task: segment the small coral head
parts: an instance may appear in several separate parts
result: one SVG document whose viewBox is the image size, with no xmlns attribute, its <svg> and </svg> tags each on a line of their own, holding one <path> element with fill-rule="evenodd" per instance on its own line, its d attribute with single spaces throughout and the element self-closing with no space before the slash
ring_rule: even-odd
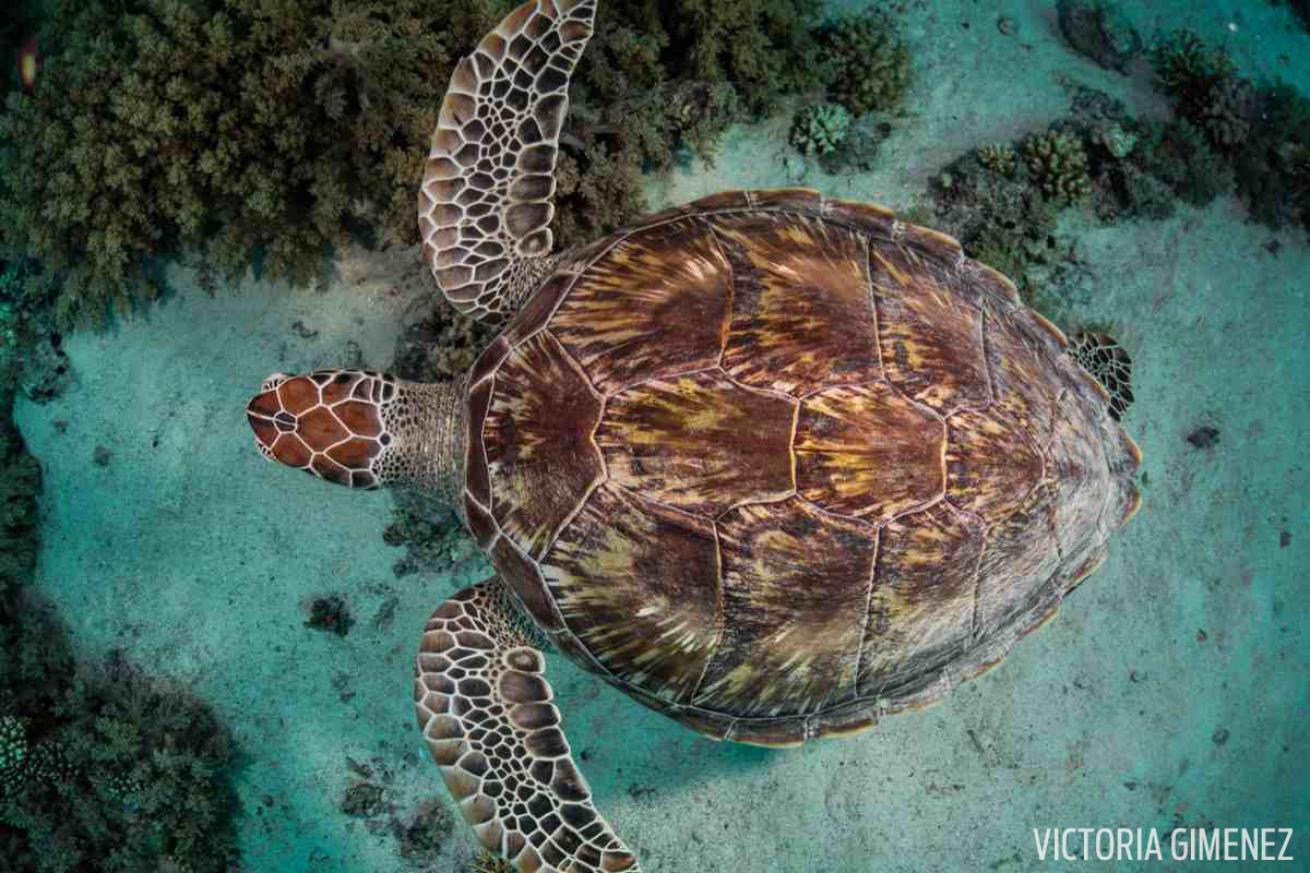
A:
<svg viewBox="0 0 1310 873">
<path fill-rule="evenodd" d="M 249 401 L 245 410 L 259 449 L 264 456 L 332 482 L 356 488 L 373 488 L 384 483 L 387 456 L 393 454 L 395 435 L 387 430 L 387 408 L 395 402 L 398 388 L 394 377 L 370 371 L 346 370 L 323 370 L 296 376 L 275 373 L 263 381 L 260 392 Z"/>
<path fill-rule="evenodd" d="M 42 61 L 35 35 L 29 35 L 20 46 L 17 56 L 17 69 L 20 81 L 25 91 L 29 94 L 33 92 Z"/>
</svg>

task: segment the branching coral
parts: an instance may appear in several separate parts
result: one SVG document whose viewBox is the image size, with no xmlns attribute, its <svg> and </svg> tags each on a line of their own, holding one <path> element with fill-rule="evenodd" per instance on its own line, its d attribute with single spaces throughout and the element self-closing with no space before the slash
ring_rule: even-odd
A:
<svg viewBox="0 0 1310 873">
<path fill-rule="evenodd" d="M 1194 33 L 1178 31 L 1162 42 L 1155 52 L 1156 75 L 1161 85 L 1175 100 L 1175 111 L 1194 126 L 1231 164 L 1238 191 L 1254 219 L 1275 227 L 1296 221 L 1310 228 L 1310 100 L 1291 86 L 1281 82 L 1257 88 L 1250 81 L 1237 76 L 1232 59 L 1221 49 L 1210 49 Z M 1189 173 L 1198 184 L 1204 181 L 1204 172 Z"/>
<path fill-rule="evenodd" d="M 1049 131 L 1044 134 L 1031 135 L 1024 143 L 1024 152 L 1028 168 L 1046 196 L 1057 201 L 1077 201 L 1091 192 L 1091 185 L 1086 152 L 1081 141 L 1076 137 L 1060 131 Z"/>
<path fill-rule="evenodd" d="M 430 865 L 442 848 L 453 830 L 454 820 L 440 800 L 430 799 L 420 803 L 405 822 L 394 818 L 391 823 L 393 832 L 398 842 L 400 855 L 416 864 Z"/>
<path fill-rule="evenodd" d="M 833 175 L 848 172 L 865 172 L 873 168 L 882 144 L 890 134 L 892 128 L 889 122 L 878 120 L 874 115 L 866 115 L 852 120 L 847 133 L 835 148 L 825 154 L 820 154 L 818 162 L 825 172 Z"/>
<path fill-rule="evenodd" d="M 1156 49 L 1158 79 L 1178 100 L 1176 118 L 1166 123 L 1134 118 L 1120 102 L 1089 88 L 1073 88 L 1072 114 L 1022 142 L 1023 162 L 1012 163 L 1013 150 L 1005 143 L 982 147 L 950 164 L 934 179 L 931 223 L 959 239 L 968 254 L 1008 274 L 1030 301 L 1058 307 L 1075 286 L 1077 269 L 1068 259 L 1069 249 L 1055 233 L 1058 210 L 1086 202 L 1103 221 L 1132 216 L 1160 219 L 1170 216 L 1179 201 L 1203 206 L 1231 187 L 1236 174 L 1237 190 L 1255 219 L 1275 227 L 1294 222 L 1310 225 L 1310 100 L 1284 83 L 1252 90 L 1247 82 L 1232 75 L 1231 62 L 1223 52 L 1211 52 L 1193 35 L 1180 31 Z M 1199 111 L 1206 104 L 1185 102 L 1182 98 L 1209 92 L 1221 88 L 1233 112 Z M 1041 289 L 1063 284 L 1062 298 Z M 1240 148 L 1219 148 L 1224 143 L 1241 143 Z M 1198 110 L 1198 118 L 1189 117 L 1184 110 Z"/>
<path fill-rule="evenodd" d="M 1002 176 L 1008 177 L 1014 175 L 1017 157 L 1014 149 L 1009 143 L 997 143 L 982 146 L 977 151 L 978 161 L 987 169 Z"/>
<path fill-rule="evenodd" d="M 1157 81 L 1165 92 L 1175 96 L 1199 95 L 1207 91 L 1212 84 L 1231 75 L 1236 68 L 1230 56 L 1224 50 L 1209 48 L 1197 34 L 1189 30 L 1181 29 L 1172 32 L 1156 43 L 1152 53 L 1152 59 Z"/>
<path fill-rule="evenodd" d="M 815 43 L 807 27 L 817 8 L 815 0 L 674 0 L 656 5 L 646 0 L 618 0 L 605 6 L 597 20 L 597 31 L 580 64 L 571 89 L 571 111 L 565 125 L 564 148 L 557 170 L 557 216 L 553 230 L 561 248 L 585 242 L 625 225 L 647 209 L 640 187 L 640 172 L 666 170 L 688 152 L 711 161 L 719 135 L 731 122 L 767 112 L 782 93 L 812 87 L 818 82 Z"/>
<path fill-rule="evenodd" d="M 331 250 L 362 228 L 371 240 L 414 242 L 413 196 L 451 65 L 506 11 L 475 0 L 370 0 L 346 5 L 324 0 L 91 0 L 56 0 L 48 49 L 56 59 L 33 96 L 11 94 L 0 127 L 0 244 L 43 260 L 48 291 L 63 319 L 94 318 L 158 291 L 149 262 L 153 254 L 199 247 L 207 264 L 241 272 L 253 259 L 270 275 L 304 279 L 320 273 Z M 681 144 L 708 158 L 722 129 L 745 109 L 762 113 L 784 88 L 814 82 L 813 41 L 805 25 L 815 0 L 684 0 L 656 5 L 644 0 L 619 0 L 607 6 L 573 88 L 575 107 L 564 136 L 577 170 L 579 200 L 560 203 L 565 241 L 608 227 L 612 216 L 578 216 L 582 209 L 642 210 L 634 179 L 642 169 L 669 167 Z"/>
<path fill-rule="evenodd" d="M 1255 89 L 1249 81 L 1234 77 L 1220 79 L 1211 85 L 1202 101 L 1197 105 L 1194 121 L 1205 133 L 1211 144 L 1222 149 L 1233 149 L 1241 145 L 1249 133 L 1255 114 Z"/>
<path fill-rule="evenodd" d="M 125 663 L 111 659 L 102 669 L 77 671 L 65 683 L 61 705 L 41 717 L 49 723 L 40 748 L 58 750 L 46 772 L 28 776 L 17 792 L 0 804 L 0 815 L 7 827 L 5 853 L 23 869 L 50 870 L 87 869 L 111 858 L 116 869 L 180 869 L 226 871 L 235 860 L 235 795 L 225 778 L 232 759 L 228 737 L 207 708 L 180 691 L 150 680 Z"/>
<path fill-rule="evenodd" d="M 1275 228 L 1296 222 L 1310 230 L 1310 100 L 1287 84 L 1280 82 L 1258 91 L 1257 98 L 1261 123 L 1253 128 L 1243 147 L 1234 155 L 1234 166 L 1238 192 L 1254 218 Z"/>
<path fill-rule="evenodd" d="M 820 37 L 828 56 L 832 79 L 828 95 L 856 115 L 871 111 L 891 111 L 898 108 L 911 83 L 913 74 L 910 54 L 901 36 L 895 19 L 883 11 L 874 9 L 859 15 L 841 19 L 823 30 Z"/>
<path fill-rule="evenodd" d="M 814 42 L 807 25 L 821 7 L 817 0 L 673 0 L 655 5 L 646 0 L 625 0 L 605 6 L 605 13 L 620 21 L 640 21 L 656 7 L 670 46 L 663 59 L 670 78 L 676 80 L 732 83 L 745 107 L 754 114 L 764 113 L 776 98 L 785 92 L 801 90 L 814 84 Z"/>
<path fill-rule="evenodd" d="M 1211 148 L 1203 134 L 1185 120 L 1179 120 L 1167 124 L 1151 126 L 1148 137 L 1138 151 L 1142 169 L 1165 184 L 1178 199 L 1196 206 L 1203 206 L 1211 202 L 1221 193 L 1231 188 L 1233 177 L 1231 170 L 1218 154 Z"/>
<path fill-rule="evenodd" d="M 182 0 L 132 0 L 84 3 L 62 0 L 55 7 L 49 43 L 59 63 L 50 63 L 33 97 L 12 95 L 0 124 L 0 203 L 6 244 L 44 261 L 60 315 L 67 320 L 101 317 L 106 307 L 149 296 L 156 290 L 147 259 L 156 252 L 199 246 L 210 262 L 241 271 L 256 252 L 268 273 L 304 278 L 316 273 L 329 246 L 345 239 L 351 222 L 375 220 L 403 239 L 412 239 L 412 191 L 440 96 L 439 72 L 449 64 L 454 49 L 442 16 L 416 1 L 356 4 L 349 14 L 333 15 L 327 0 L 288 0 L 275 9 L 257 0 L 227 0 L 216 9 Z"/>
<path fill-rule="evenodd" d="M 1054 245 L 1052 235 L 1055 228 L 1056 206 L 1032 183 L 1025 164 L 1016 165 L 1014 175 L 1007 177 L 985 168 L 976 152 L 966 155 L 946 167 L 937 178 L 933 189 L 934 209 L 928 223 L 957 237 L 969 255 L 1005 273 L 1026 293 L 1030 288 L 1028 274 L 1030 266 L 1048 259 Z"/>
<path fill-rule="evenodd" d="M 837 149 L 847 138 L 851 124 L 851 117 L 845 106 L 825 103 L 803 107 L 794 114 L 790 134 L 790 142 L 803 154 L 825 155 Z"/>
</svg>

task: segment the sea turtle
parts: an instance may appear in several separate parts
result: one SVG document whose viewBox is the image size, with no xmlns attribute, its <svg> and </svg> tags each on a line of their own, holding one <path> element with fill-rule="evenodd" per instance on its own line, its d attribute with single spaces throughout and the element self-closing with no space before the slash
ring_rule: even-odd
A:
<svg viewBox="0 0 1310 873">
<path fill-rule="evenodd" d="M 415 694 L 421 732 L 460 808 L 484 844 L 524 871 L 632 871 L 638 862 L 597 812 L 561 728 L 541 651 L 547 642 L 639 701 L 710 737 L 777 746 L 862 730 L 882 715 L 925 704 L 997 662 L 1016 640 L 1054 613 L 1064 595 L 1102 561 L 1110 534 L 1136 510 L 1139 451 L 1109 414 L 1109 394 L 1071 357 L 1060 331 L 1022 304 L 1006 277 L 966 257 L 949 236 L 899 221 L 888 210 L 798 189 L 725 192 L 658 214 L 581 249 L 552 253 L 553 174 L 571 74 L 592 31 L 596 0 L 534 0 L 513 12 L 453 70 L 418 200 L 424 255 L 447 299 L 463 313 L 509 321 L 464 379 L 420 385 L 368 370 L 270 376 L 246 410 L 265 456 L 353 488 L 406 485 L 448 494 L 498 574 L 451 597 L 430 616 L 417 659 Z"/>
</svg>

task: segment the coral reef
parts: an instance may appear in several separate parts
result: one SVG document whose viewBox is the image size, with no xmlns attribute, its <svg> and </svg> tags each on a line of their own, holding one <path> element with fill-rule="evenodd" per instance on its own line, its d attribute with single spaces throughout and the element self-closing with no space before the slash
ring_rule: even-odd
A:
<svg viewBox="0 0 1310 873">
<path fill-rule="evenodd" d="M 4 656 L 5 670 L 0 671 L 0 707 L 15 707 L 3 714 L 18 717 L 25 711 L 42 711 L 52 708 L 56 698 L 46 683 L 48 667 L 69 667 L 61 636 L 56 631 L 47 636 L 46 615 L 28 598 L 26 590 L 35 568 L 38 543 L 37 516 L 37 497 L 41 489 L 40 465 L 28 452 L 10 418 L 14 394 L 13 382 L 0 373 L 0 651 Z"/>
<path fill-rule="evenodd" d="M 107 864 L 110 869 L 156 869 L 227 870 L 236 859 L 233 819 L 237 800 L 225 777 L 232 760 L 230 740 L 209 709 L 180 690 L 149 679 L 122 661 L 112 659 L 98 668 L 78 671 L 53 714 L 59 722 L 45 728 L 42 746 L 59 748 L 58 778 L 31 777 L 0 806 L 5 857 L 19 860 L 20 868 L 38 870 L 87 869 Z"/>
<path fill-rule="evenodd" d="M 557 174 L 555 237 L 560 248 L 583 243 L 628 224 L 647 209 L 639 182 L 642 171 L 663 171 L 692 155 L 712 161 L 718 138 L 730 123 L 768 112 L 783 93 L 803 90 L 816 84 L 815 43 L 806 25 L 817 10 L 816 0 L 679 0 L 655 5 L 643 0 L 619 0 L 606 6 L 597 21 L 597 32 L 575 74 Z"/>
<path fill-rule="evenodd" d="M 1258 90 L 1256 98 L 1260 123 L 1253 127 L 1243 146 L 1232 158 L 1237 190 L 1253 218 L 1275 228 L 1297 223 L 1310 231 L 1310 100 L 1287 84 L 1279 82 Z"/>
<path fill-rule="evenodd" d="M 1241 111 L 1244 102 L 1226 83 L 1234 76 L 1235 64 L 1223 49 L 1211 49 L 1193 32 L 1184 29 L 1175 31 L 1158 40 L 1151 54 L 1156 80 L 1161 89 L 1173 99 L 1176 113 L 1206 131 L 1213 127 L 1217 134 L 1222 134 L 1235 119 L 1234 115 Z"/>
<path fill-rule="evenodd" d="M 1138 138 L 1136 133 L 1126 130 L 1120 124 L 1112 123 L 1101 128 L 1096 134 L 1096 142 L 1103 147 L 1110 156 L 1118 160 L 1126 158 L 1133 150 Z"/>
<path fill-rule="evenodd" d="M 847 172 L 863 172 L 872 169 L 882 143 L 890 134 L 892 128 L 888 122 L 880 120 L 872 114 L 853 119 L 846 135 L 835 148 L 818 156 L 818 163 L 825 172 L 832 174 Z"/>
<path fill-rule="evenodd" d="M 977 156 L 980 163 L 987 169 L 1002 176 L 1009 177 L 1014 174 L 1016 166 L 1017 156 L 1013 147 L 1009 143 L 987 144 L 977 149 Z"/>
<path fill-rule="evenodd" d="M 1210 51 L 1196 37 L 1181 31 L 1156 48 L 1157 78 L 1175 97 L 1176 118 L 1163 122 L 1136 118 L 1109 95 L 1071 83 L 1071 114 L 1021 141 L 1018 161 L 1013 144 L 988 144 L 954 161 L 933 179 L 931 210 L 921 220 L 956 236 L 969 255 L 1009 275 L 1029 302 L 1056 318 L 1066 302 L 1091 293 L 1069 242 L 1055 233 L 1059 211 L 1086 204 L 1103 222 L 1136 217 L 1161 220 L 1173 214 L 1179 202 L 1202 207 L 1235 186 L 1253 218 L 1274 227 L 1295 223 L 1310 227 L 1310 100 L 1283 83 L 1253 89 L 1235 76 L 1226 54 Z M 1184 95 L 1207 94 L 1222 89 L 1225 105 L 1238 109 L 1219 111 L 1213 102 L 1188 101 Z"/>
<path fill-rule="evenodd" d="M 0 856 L 6 869 L 39 871 L 172 869 L 223 873 L 237 863 L 235 828 L 236 797 L 228 779 L 234 761 L 230 739 L 209 708 L 183 690 L 146 676 L 117 656 L 96 664 L 73 659 L 64 627 L 30 587 L 36 563 L 38 537 L 36 500 L 41 488 L 40 466 L 25 448 L 10 418 L 16 379 L 15 365 L 0 373 L 0 664 L 0 749 Z"/>
<path fill-rule="evenodd" d="M 898 108 L 912 82 L 913 72 L 911 57 L 894 18 L 882 10 L 870 9 L 861 14 L 841 19 L 820 30 L 819 39 L 827 54 L 826 59 L 831 80 L 828 90 L 829 97 L 857 115 L 872 111 L 892 111 Z"/>
<path fill-rule="evenodd" d="M 0 716 L 0 796 L 5 796 L 22 777 L 25 763 L 28 759 L 28 747 L 24 720 L 12 715 Z"/>
<path fill-rule="evenodd" d="M 458 516 L 445 498 L 411 491 L 397 492 L 391 521 L 384 532 L 384 540 L 388 545 L 405 548 L 407 553 L 393 564 L 393 571 L 397 578 L 419 572 L 443 573 L 459 567 L 476 555 L 477 551 Z"/>
<path fill-rule="evenodd" d="M 267 273 L 305 279 L 318 273 L 328 246 L 345 241 L 351 222 L 389 223 L 402 238 L 412 238 L 412 191 L 440 93 L 430 76 L 450 62 L 451 49 L 436 37 L 402 39 L 380 14 L 382 3 L 358 4 L 354 13 L 333 16 L 326 3 L 292 2 L 273 12 L 254 0 L 228 0 L 215 10 L 181 0 L 76 1 L 57 0 L 47 29 L 52 61 L 33 96 L 10 95 L 0 126 L 2 243 L 41 259 L 61 321 L 97 320 L 110 308 L 149 298 L 161 289 L 149 256 L 186 247 L 203 249 L 207 261 L 233 272 L 243 272 L 254 253 Z M 423 23 L 419 3 L 396 3 L 396 28 Z M 429 10 L 430 34 L 443 33 L 444 23 Z"/>
<path fill-rule="evenodd" d="M 1046 196 L 1057 201 L 1077 201 L 1090 193 L 1091 187 L 1087 157 L 1082 141 L 1075 136 L 1055 130 L 1033 135 L 1025 140 L 1023 149 L 1028 168 Z"/>
<path fill-rule="evenodd" d="M 1195 120 L 1215 147 L 1230 150 L 1240 146 L 1248 134 L 1255 116 L 1255 88 L 1249 81 L 1234 77 L 1228 77 L 1213 83 L 1197 107 Z"/>
<path fill-rule="evenodd" d="M 850 130 L 851 120 L 850 112 L 841 104 L 824 103 L 805 106 L 798 110 L 793 117 L 790 135 L 791 143 L 803 154 L 825 155 L 834 151 L 845 142 Z"/>
<path fill-rule="evenodd" d="M 1201 160 L 1202 165 L 1225 159 L 1232 171 L 1219 174 L 1226 184 L 1231 177 L 1252 218 L 1275 228 L 1295 223 L 1310 229 L 1310 100 L 1284 81 L 1260 86 L 1236 75 L 1234 61 L 1221 49 L 1211 49 L 1193 33 L 1184 30 L 1175 32 L 1161 41 L 1153 53 L 1157 82 L 1173 98 L 1175 113 L 1203 135 L 1206 142 L 1221 155 L 1215 161 Z M 1189 174 L 1203 196 L 1209 193 L 1201 171 Z M 1189 143 L 1186 147 L 1195 154 L 1196 149 Z"/>
<path fill-rule="evenodd" d="M 505 12 L 477 0 L 370 0 L 345 6 L 324 0 L 216 0 L 201 4 L 178 0 L 53 0 L 47 36 L 52 62 L 33 95 L 9 94 L 0 122 L 0 249 L 27 252 L 43 262 L 41 293 L 55 305 L 61 323 L 95 319 L 160 292 L 154 255 L 197 249 L 205 267 L 238 274 L 253 261 L 265 274 L 304 281 L 321 274 L 332 248 L 356 238 L 368 244 L 414 243 L 413 196 L 451 64 Z M 815 0 L 683 0 L 655 5 L 642 0 L 618 0 L 607 7 L 572 89 L 575 105 L 564 136 L 573 179 L 561 187 L 559 237 L 564 245 L 608 230 L 645 208 L 636 181 L 639 171 L 670 167 L 684 148 L 708 158 L 721 130 L 744 113 L 763 113 L 783 91 L 815 84 L 814 41 L 807 28 Z"/>
<path fill-rule="evenodd" d="M 366 818 L 381 814 L 387 809 L 384 800 L 384 789 L 380 786 L 366 780 L 358 780 L 348 788 L 343 797 L 340 806 L 342 812 L 351 817 Z"/>
<path fill-rule="evenodd" d="M 514 869 L 509 862 L 496 857 L 489 852 L 483 851 L 473 861 L 471 866 L 467 869 L 467 873 L 514 873 Z"/>
<path fill-rule="evenodd" d="M 640 166 L 633 155 L 613 150 L 603 142 L 595 142 L 576 152 L 565 151 L 561 155 L 556 170 L 556 202 L 558 209 L 552 228 L 560 249 L 583 244 L 627 225 L 646 211 L 646 203 L 641 189 Z"/>
<path fill-rule="evenodd" d="M 43 403 L 57 396 L 72 382 L 72 369 L 62 347 L 62 334 L 52 326 L 49 313 L 43 302 L 30 292 L 30 288 L 39 277 L 39 269 L 30 258 L 20 257 L 8 260 L 0 259 L 0 381 L 16 381 L 21 391 L 34 402 Z"/>
<path fill-rule="evenodd" d="M 407 820 L 393 819 L 392 825 L 401 856 L 412 863 L 422 866 L 429 864 L 440 851 L 453 830 L 454 820 L 441 801 L 433 799 L 421 802 Z"/>
<path fill-rule="evenodd" d="M 1026 293 L 1036 285 L 1028 276 L 1031 266 L 1059 257 L 1054 235 L 1057 207 L 1033 181 L 1026 163 L 1017 163 L 1011 176 L 1002 175 L 984 166 L 978 152 L 970 152 L 949 165 L 937 176 L 932 185 L 933 205 L 931 214 L 923 216 L 923 221 L 957 237 L 969 255 L 1007 274 Z"/>
<path fill-rule="evenodd" d="M 1104 0 L 1058 0 L 1057 13 L 1060 30 L 1065 39 L 1074 50 L 1088 57 L 1103 67 L 1124 73 L 1128 62 L 1142 51 L 1142 41 L 1140 35 L 1128 22 L 1116 5 Z"/>
<path fill-rule="evenodd" d="M 1142 147 L 1138 149 L 1142 169 L 1165 184 L 1179 200 L 1198 206 L 1207 205 L 1223 192 L 1231 189 L 1233 179 L 1231 170 L 1198 130 L 1185 120 L 1176 120 L 1166 124 L 1150 125 Z"/>
<path fill-rule="evenodd" d="M 1230 56 L 1223 49 L 1210 49 L 1199 36 L 1190 30 L 1178 29 L 1158 40 L 1152 51 L 1152 59 L 1157 81 L 1165 92 L 1174 96 L 1192 98 L 1201 96 L 1215 83 L 1231 75 L 1236 68 Z"/>
<path fill-rule="evenodd" d="M 1209 425 L 1200 425 L 1193 429 L 1184 439 L 1194 448 L 1206 450 L 1214 448 L 1219 443 L 1220 432 L 1216 427 Z"/>
</svg>

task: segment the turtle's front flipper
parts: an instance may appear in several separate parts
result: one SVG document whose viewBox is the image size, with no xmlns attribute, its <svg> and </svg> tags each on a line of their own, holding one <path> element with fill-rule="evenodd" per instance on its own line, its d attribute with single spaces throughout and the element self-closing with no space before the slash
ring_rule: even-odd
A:
<svg viewBox="0 0 1310 873">
<path fill-rule="evenodd" d="M 567 110 L 569 80 L 591 34 L 596 0 L 531 0 L 507 16 L 454 71 L 442 105 L 419 197 L 419 223 L 424 255 L 447 299 L 458 309 L 477 318 L 499 318 L 514 312 L 523 297 L 547 271 L 553 240 L 549 225 L 553 214 L 554 174 L 559 135 Z"/>
<path fill-rule="evenodd" d="M 592 806 L 589 787 L 574 764 L 544 672 L 544 658 L 532 642 L 500 581 L 493 578 L 461 591 L 439 607 L 427 623 L 417 661 L 415 695 L 420 728 L 452 794 L 484 845 L 510 859 L 520 871 L 557 871 L 573 873 L 639 871 L 636 860 Z"/>
</svg>

